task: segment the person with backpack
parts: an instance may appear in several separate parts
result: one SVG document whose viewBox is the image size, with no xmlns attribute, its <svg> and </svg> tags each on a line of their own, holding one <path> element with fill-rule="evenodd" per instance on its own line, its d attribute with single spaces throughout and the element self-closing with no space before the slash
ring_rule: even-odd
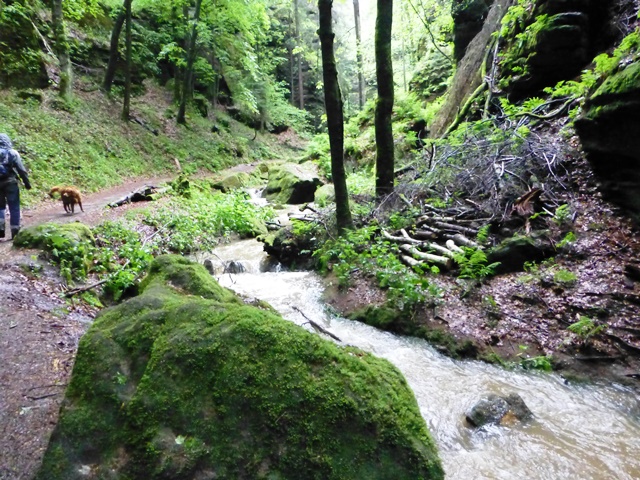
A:
<svg viewBox="0 0 640 480">
<path fill-rule="evenodd" d="M 25 168 L 18 152 L 13 149 L 12 143 L 8 135 L 0 132 L 0 238 L 5 238 L 5 210 L 8 204 L 10 215 L 10 219 L 11 239 L 15 237 L 20 229 L 20 198 L 19 185 L 17 177 L 19 176 L 28 191 L 32 188 Z"/>
</svg>

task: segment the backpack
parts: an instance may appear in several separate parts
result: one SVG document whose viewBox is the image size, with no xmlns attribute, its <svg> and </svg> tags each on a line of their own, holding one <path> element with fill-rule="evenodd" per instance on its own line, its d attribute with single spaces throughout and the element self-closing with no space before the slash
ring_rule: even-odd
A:
<svg viewBox="0 0 640 480">
<path fill-rule="evenodd" d="M 6 149 L 0 149 L 0 180 L 4 180 L 10 177 L 13 172 L 11 165 L 11 160 L 10 151 Z"/>
</svg>

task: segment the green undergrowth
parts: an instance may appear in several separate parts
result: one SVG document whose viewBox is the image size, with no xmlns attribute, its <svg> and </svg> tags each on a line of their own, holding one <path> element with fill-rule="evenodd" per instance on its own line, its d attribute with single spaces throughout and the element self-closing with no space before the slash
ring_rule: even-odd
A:
<svg viewBox="0 0 640 480">
<path fill-rule="evenodd" d="M 266 231 L 263 222 L 274 215 L 270 208 L 258 207 L 248 201 L 245 194 L 239 191 L 226 194 L 213 190 L 209 182 L 204 180 L 194 181 L 183 180 L 174 184 L 175 188 L 156 204 L 146 209 L 132 213 L 126 217 L 116 221 L 104 222 L 91 230 L 81 223 L 60 224 L 46 224 L 22 229 L 13 244 L 20 248 L 41 248 L 54 264 L 59 266 L 61 275 L 69 287 L 92 276 L 105 281 L 102 287 L 103 297 L 110 300 L 118 300 L 124 295 L 135 294 L 140 279 L 155 256 L 169 252 L 185 254 L 212 249 L 230 235 L 255 236 Z"/>
<path fill-rule="evenodd" d="M 45 198 L 50 187 L 60 184 L 74 184 L 83 191 L 95 191 L 119 184 L 130 178 L 168 175 L 176 170 L 176 160 L 186 172 L 206 171 L 213 172 L 238 163 L 291 156 L 291 150 L 279 144 L 273 135 L 259 133 L 254 141 L 255 131 L 233 120 L 221 111 L 215 111 L 215 119 L 206 119 L 195 114 L 190 116 L 187 127 L 176 125 L 172 105 L 159 102 L 156 98 L 165 98 L 162 89 L 150 83 L 146 87 L 148 95 L 132 99 L 132 114 L 149 128 L 120 120 L 121 101 L 112 101 L 99 92 L 78 94 L 71 102 L 63 103 L 55 96 L 57 92 L 46 90 L 33 91 L 34 96 L 22 100 L 20 92 L 13 90 L 0 90 L 0 132 L 8 133 L 30 172 L 33 190 L 23 192 L 23 203 L 29 205 Z"/>
<path fill-rule="evenodd" d="M 203 267 L 178 256 L 161 256 L 154 261 L 140 295 L 101 314 L 81 340 L 73 372 L 59 420 L 36 479 L 82 479 L 83 466 L 90 465 L 95 478 L 271 478 L 343 479 L 347 478 L 388 479 L 441 479 L 444 475 L 435 449 L 412 393 L 401 374 L 390 363 L 352 347 L 339 347 L 265 310 L 243 305 L 234 295 L 219 286 Z"/>
</svg>

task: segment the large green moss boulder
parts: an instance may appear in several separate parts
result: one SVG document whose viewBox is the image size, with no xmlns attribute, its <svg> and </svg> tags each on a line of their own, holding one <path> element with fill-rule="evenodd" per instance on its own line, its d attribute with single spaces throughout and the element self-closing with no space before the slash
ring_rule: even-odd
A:
<svg viewBox="0 0 640 480">
<path fill-rule="evenodd" d="M 55 248 L 63 248 L 85 242 L 94 243 L 94 238 L 90 228 L 83 224 L 78 222 L 64 224 L 48 223 L 35 226 L 22 228 L 14 239 L 13 246 L 21 248 L 38 248 L 48 250 Z"/>
<path fill-rule="evenodd" d="M 269 169 L 268 176 L 268 183 L 262 195 L 272 203 L 289 204 L 299 204 L 313 201 L 316 188 L 322 184 L 314 164 L 308 162 L 303 164 L 287 163 L 275 166 Z"/>
<path fill-rule="evenodd" d="M 107 479 L 440 479 L 444 476 L 435 449 L 406 380 L 390 363 L 356 349 L 339 347 L 267 311 L 245 305 L 218 285 L 202 267 L 175 256 L 166 256 L 156 259 L 138 297 L 103 312 L 82 339 L 59 420 L 36 478 L 40 480 Z"/>
<path fill-rule="evenodd" d="M 640 135 L 640 113 L 640 64 L 637 60 L 607 79 L 586 102 L 583 116 L 575 121 L 575 127 L 588 158 L 600 180 L 602 190 L 606 197 L 626 210 L 640 223 Z"/>
</svg>

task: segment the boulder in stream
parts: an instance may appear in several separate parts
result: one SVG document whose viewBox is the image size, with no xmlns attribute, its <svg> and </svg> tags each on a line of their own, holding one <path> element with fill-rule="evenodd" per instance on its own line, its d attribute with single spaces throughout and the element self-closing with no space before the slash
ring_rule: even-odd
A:
<svg viewBox="0 0 640 480">
<path fill-rule="evenodd" d="M 468 423 L 474 427 L 480 428 L 486 425 L 511 425 L 517 422 L 525 422 L 533 419 L 533 414 L 518 394 L 513 393 L 506 396 L 499 396 L 495 394 L 491 394 L 482 399 L 471 408 L 466 414 L 466 419 Z"/>
<path fill-rule="evenodd" d="M 442 479 L 444 475 L 435 447 L 406 380 L 391 363 L 353 347 L 341 347 L 279 317 L 272 310 L 245 305 L 234 293 L 220 286 L 202 266 L 176 255 L 156 257 L 140 287 L 139 295 L 102 312 L 82 338 L 57 425 L 35 479 L 70 480 L 91 478 L 164 479 L 295 479 Z"/>
<path fill-rule="evenodd" d="M 316 189 L 322 184 L 315 166 L 309 162 L 303 164 L 287 163 L 275 166 L 269 169 L 268 176 L 268 182 L 262 196 L 266 198 L 272 203 L 289 204 L 301 204 L 307 202 L 313 202 Z"/>
</svg>

